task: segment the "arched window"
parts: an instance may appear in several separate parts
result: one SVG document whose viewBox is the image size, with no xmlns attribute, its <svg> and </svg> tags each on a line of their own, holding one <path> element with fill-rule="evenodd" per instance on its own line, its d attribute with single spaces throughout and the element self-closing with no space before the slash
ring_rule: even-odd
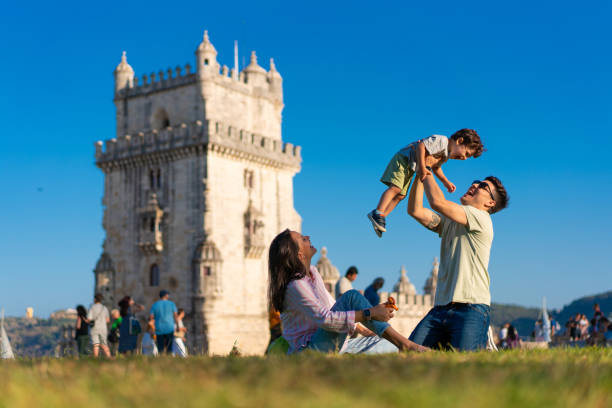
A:
<svg viewBox="0 0 612 408">
<path fill-rule="evenodd" d="M 159 286 L 160 279 L 160 275 L 159 268 L 157 264 L 153 264 L 150 269 L 150 286 Z"/>
<path fill-rule="evenodd" d="M 151 232 L 155 232 L 155 220 L 154 218 L 150 218 L 150 230 Z"/>
<path fill-rule="evenodd" d="M 151 120 L 152 129 L 164 129 L 170 125 L 169 117 L 167 113 L 164 109 L 158 109 L 153 116 Z"/>
<path fill-rule="evenodd" d="M 150 189 L 154 189 L 155 185 L 155 175 L 153 170 L 151 170 L 149 174 L 149 179 Z"/>
<path fill-rule="evenodd" d="M 160 169 L 157 169 L 156 185 L 157 189 L 160 189 L 161 187 L 161 173 Z"/>
</svg>

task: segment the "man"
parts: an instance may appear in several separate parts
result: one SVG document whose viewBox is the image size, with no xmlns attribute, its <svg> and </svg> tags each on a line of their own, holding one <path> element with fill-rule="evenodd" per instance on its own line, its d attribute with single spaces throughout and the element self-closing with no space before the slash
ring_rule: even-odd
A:
<svg viewBox="0 0 612 408">
<path fill-rule="evenodd" d="M 170 352 L 172 343 L 174 338 L 174 334 L 175 322 L 177 322 L 178 315 L 176 306 L 173 302 L 169 300 L 169 292 L 165 290 L 161 290 L 159 294 L 160 299 L 153 304 L 150 311 L 150 322 L 154 323 L 158 353 Z"/>
<path fill-rule="evenodd" d="M 372 284 L 367 287 L 364 292 L 364 295 L 368 300 L 372 306 L 376 306 L 376 305 L 380 304 L 380 297 L 378 291 L 382 288 L 384 284 L 384 279 L 381 277 L 379 277 L 374 280 Z"/>
<path fill-rule="evenodd" d="M 335 286 L 335 291 L 336 299 L 339 299 L 343 294 L 352 289 L 353 289 L 352 284 L 356 279 L 358 274 L 358 269 L 354 266 L 350 266 L 343 277 L 338 280 Z"/>
<path fill-rule="evenodd" d="M 102 348 L 103 353 L 108 358 L 112 357 L 107 342 L 107 335 L 108 337 L 107 325 L 110 321 L 109 310 L 101 302 L 103 299 L 103 294 L 97 293 L 94 297 L 94 303 L 88 311 L 87 318 L 91 323 L 90 336 L 91 343 L 93 347 L 93 356 L 97 358 L 99 354 L 99 349 Z"/>
<path fill-rule="evenodd" d="M 422 182 L 417 176 L 411 189 L 407 212 L 425 227 L 438 234 L 442 238 L 438 282 L 433 309 L 420 321 L 409 338 L 418 344 L 436 348 L 445 348 L 450 347 L 460 350 L 475 350 L 486 347 L 490 319 L 490 296 L 488 267 L 491 246 L 493 238 L 493 228 L 490 215 L 507 207 L 508 195 L 500 180 L 492 176 L 488 177 L 483 181 L 475 180 L 460 200 L 462 205 L 446 200 L 429 169 Z M 426 194 L 432 211 L 423 207 L 423 190 Z"/>
</svg>

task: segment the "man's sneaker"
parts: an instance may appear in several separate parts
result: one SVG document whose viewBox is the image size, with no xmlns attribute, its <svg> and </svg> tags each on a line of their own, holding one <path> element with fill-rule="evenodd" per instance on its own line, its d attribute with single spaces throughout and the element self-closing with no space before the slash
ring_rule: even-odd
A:
<svg viewBox="0 0 612 408">
<path fill-rule="evenodd" d="M 381 216 L 381 215 L 376 213 L 376 210 L 373 210 L 373 211 L 367 214 L 368 219 L 370 220 L 372 224 L 375 231 L 379 237 L 382 236 L 382 232 L 386 232 L 386 226 L 385 217 Z"/>
</svg>

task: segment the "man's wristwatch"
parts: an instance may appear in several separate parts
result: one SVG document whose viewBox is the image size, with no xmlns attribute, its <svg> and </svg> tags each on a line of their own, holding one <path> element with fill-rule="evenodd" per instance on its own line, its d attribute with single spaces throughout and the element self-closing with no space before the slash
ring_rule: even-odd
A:
<svg viewBox="0 0 612 408">
<path fill-rule="evenodd" d="M 365 309 L 363 310 L 364 320 L 366 321 L 370 321 L 371 319 L 371 313 L 370 309 Z"/>
</svg>

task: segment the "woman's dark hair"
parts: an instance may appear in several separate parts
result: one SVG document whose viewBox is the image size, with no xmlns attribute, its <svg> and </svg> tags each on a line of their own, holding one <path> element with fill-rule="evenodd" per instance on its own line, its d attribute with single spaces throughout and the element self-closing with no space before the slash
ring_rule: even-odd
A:
<svg viewBox="0 0 612 408">
<path fill-rule="evenodd" d="M 517 340 L 519 336 L 514 326 L 510 325 L 508 329 L 508 338 L 511 340 Z"/>
<path fill-rule="evenodd" d="M 77 315 L 82 318 L 86 318 L 87 316 L 87 311 L 83 305 L 77 305 L 76 309 L 77 311 Z"/>
<path fill-rule="evenodd" d="M 485 150 L 483 144 L 479 135 L 475 130 L 471 129 L 464 128 L 457 131 L 451 137 L 452 140 L 456 140 L 462 138 L 463 140 L 461 144 L 473 150 L 473 154 L 471 157 L 475 158 L 479 157 Z"/>
<path fill-rule="evenodd" d="M 120 306 L 120 316 L 125 317 L 129 315 L 130 307 L 130 303 L 131 297 L 129 296 L 124 296 L 118 303 L 119 308 Z"/>
<path fill-rule="evenodd" d="M 298 258 L 299 249 L 298 245 L 292 237 L 289 228 L 275 236 L 270 246 L 269 253 L 269 282 L 268 297 L 269 305 L 282 313 L 285 294 L 288 285 L 292 280 L 301 279 L 307 274 L 304 265 Z"/>
</svg>

